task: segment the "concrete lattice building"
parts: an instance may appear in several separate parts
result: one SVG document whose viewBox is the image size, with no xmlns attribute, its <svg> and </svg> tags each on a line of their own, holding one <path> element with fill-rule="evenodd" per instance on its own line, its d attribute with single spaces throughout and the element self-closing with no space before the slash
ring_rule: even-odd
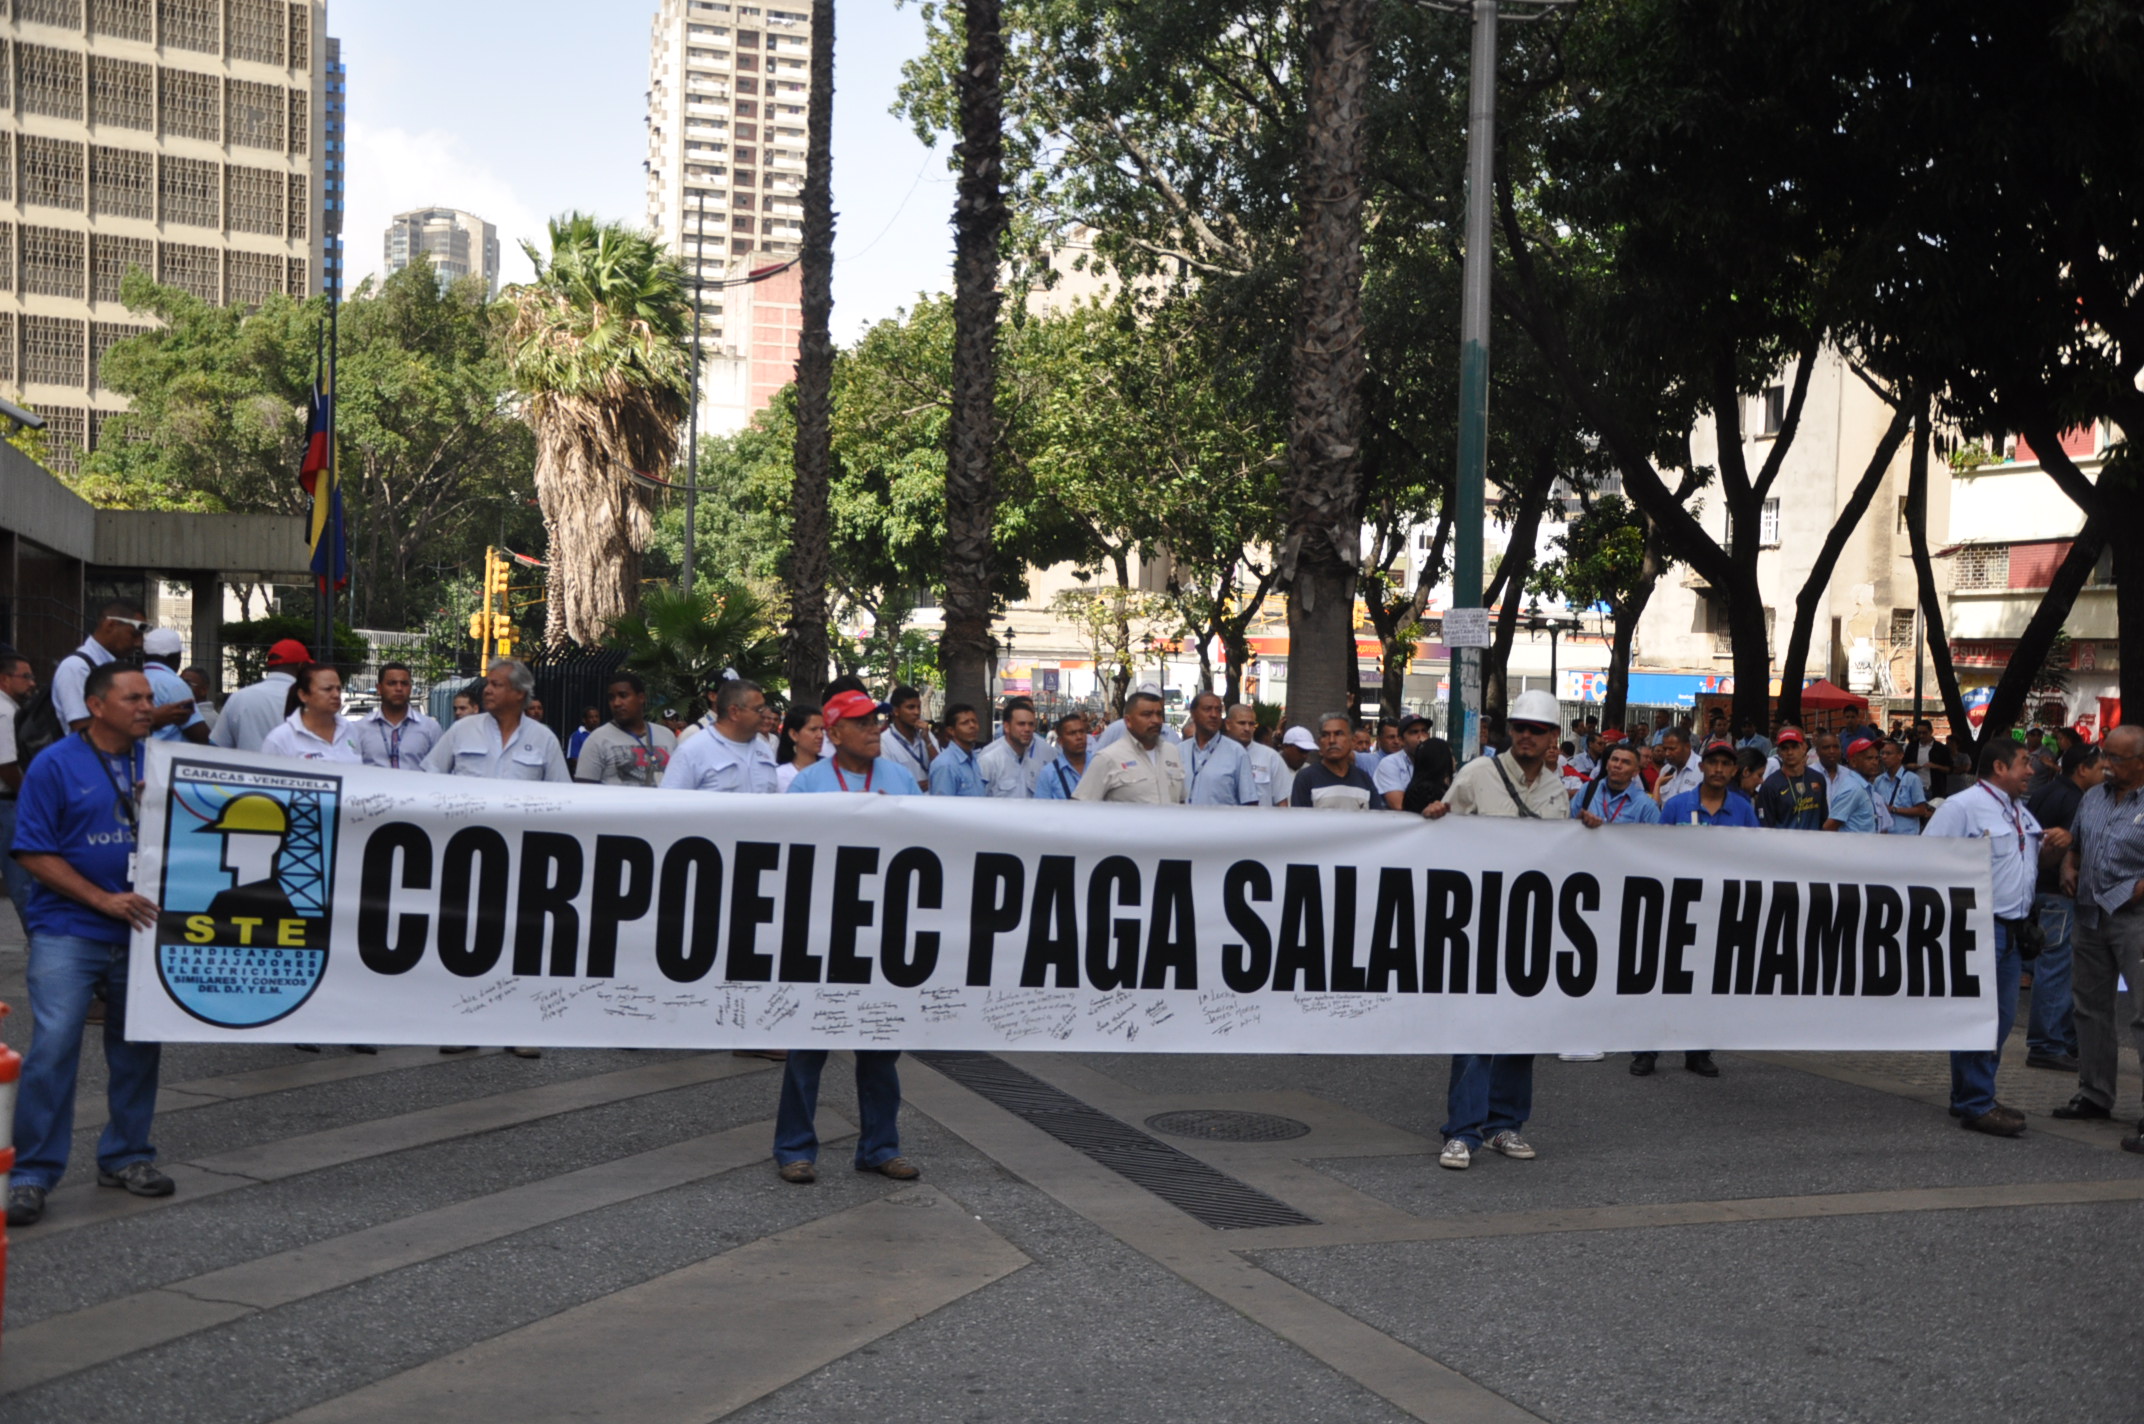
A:
<svg viewBox="0 0 2144 1424">
<path fill-rule="evenodd" d="M 97 381 L 100 359 L 113 343 L 140 330 L 143 320 L 119 304 L 120 280 L 133 267 L 214 303 L 257 302 L 278 291 L 302 297 L 320 290 L 323 0 L 13 0 L 0 27 L 0 329 L 0 385 L 47 416 L 51 463 L 64 470 L 95 445 L 103 420 L 124 404 Z"/>
<path fill-rule="evenodd" d="M 320 167 L 322 248 L 322 290 L 333 300 L 339 300 L 344 284 L 343 240 L 342 235 L 347 175 L 346 129 L 347 77 L 342 57 L 340 40 L 331 36 L 326 41 L 322 142 Z"/>
<path fill-rule="evenodd" d="M 652 26 L 648 100 L 647 223 L 704 286 L 699 340 L 703 354 L 702 430 L 737 429 L 793 376 L 800 291 L 794 268 L 771 281 L 744 283 L 751 271 L 796 257 L 800 247 L 811 31 L 808 12 L 701 0 L 662 0 Z"/>
<path fill-rule="evenodd" d="M 500 249 L 495 226 L 470 212 L 432 206 L 396 214 L 385 231 L 383 242 L 384 269 L 390 274 L 404 269 L 420 254 L 428 256 L 442 285 L 470 276 L 481 277 L 489 297 L 497 297 L 500 273 Z"/>
</svg>

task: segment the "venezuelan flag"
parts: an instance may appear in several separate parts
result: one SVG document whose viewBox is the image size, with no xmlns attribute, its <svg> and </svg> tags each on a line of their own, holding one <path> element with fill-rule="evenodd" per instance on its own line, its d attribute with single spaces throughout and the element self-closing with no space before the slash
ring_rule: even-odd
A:
<svg viewBox="0 0 2144 1424">
<path fill-rule="evenodd" d="M 343 589 L 349 581 L 343 498 L 329 436 L 330 398 L 316 381 L 311 397 L 306 450 L 300 468 L 300 485 L 311 498 L 309 532 L 310 564 L 318 590 Z"/>
</svg>

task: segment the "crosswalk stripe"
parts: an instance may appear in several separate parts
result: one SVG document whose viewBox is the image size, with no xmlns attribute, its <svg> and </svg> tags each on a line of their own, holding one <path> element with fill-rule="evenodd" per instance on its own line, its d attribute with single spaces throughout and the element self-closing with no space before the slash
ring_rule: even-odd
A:
<svg viewBox="0 0 2144 1424">
<path fill-rule="evenodd" d="M 0 1395 L 6 1395 L 204 1330 L 544 1225 L 768 1160 L 773 1124 L 760 1121 L 570 1172 L 177 1281 L 10 1330 L 0 1360 Z M 825 1141 L 847 1136 L 854 1128 L 823 1108 L 817 1118 Z"/>
<path fill-rule="evenodd" d="M 707 1053 L 503 1093 L 269 1142 L 162 1167 L 179 1185 L 175 1196 L 143 1199 L 83 1182 L 50 1193 L 46 1220 L 36 1228 L 38 1241 L 64 1231 L 199 1200 L 207 1196 L 475 1134 L 506 1128 L 552 1116 L 772 1068 L 767 1061 Z"/>
<path fill-rule="evenodd" d="M 764 1396 L 1020 1269 L 1030 1258 L 930 1186 L 919 1186 L 827 1216 L 549 1317 L 302 1411 L 285 1424 L 371 1424 L 380 1419 L 495 1418 L 530 1424 L 617 1418 L 640 1424 L 703 1424 Z"/>
</svg>

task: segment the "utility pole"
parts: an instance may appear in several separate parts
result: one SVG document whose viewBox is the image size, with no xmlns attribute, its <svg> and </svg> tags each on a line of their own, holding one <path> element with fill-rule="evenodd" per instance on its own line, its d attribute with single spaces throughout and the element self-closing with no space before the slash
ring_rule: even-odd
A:
<svg viewBox="0 0 2144 1424">
<path fill-rule="evenodd" d="M 1469 74 L 1469 102 L 1461 339 L 1461 382 L 1455 495 L 1452 597 L 1444 625 L 1451 656 L 1451 700 L 1446 732 L 1460 761 L 1470 759 L 1479 745 L 1484 655 L 1490 645 L 1487 612 L 1483 607 L 1483 533 L 1489 391 L 1490 285 L 1493 262 L 1492 224 L 1494 181 L 1497 35 L 1501 4 L 1510 7 L 1512 20 L 1539 20 L 1569 0 L 1427 0 L 1434 8 L 1473 15 L 1473 38 Z"/>
</svg>

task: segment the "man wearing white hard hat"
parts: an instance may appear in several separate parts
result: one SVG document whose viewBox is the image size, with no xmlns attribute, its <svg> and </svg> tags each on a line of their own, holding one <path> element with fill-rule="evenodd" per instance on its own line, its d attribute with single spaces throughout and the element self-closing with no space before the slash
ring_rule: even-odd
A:
<svg viewBox="0 0 2144 1424">
<path fill-rule="evenodd" d="M 1568 796 L 1550 758 L 1562 714 L 1555 698 L 1545 690 L 1523 692 L 1510 706 L 1506 720 L 1511 740 L 1511 750 L 1470 760 L 1458 773 L 1444 799 L 1425 808 L 1423 814 L 1434 821 L 1449 815 L 1480 815 L 1560 822 L 1568 818 Z M 1460 1171 L 1470 1166 L 1474 1154 L 1485 1147 L 1517 1160 L 1532 1160 L 1537 1152 L 1520 1134 L 1532 1107 L 1533 1054 L 1455 1054 L 1452 1058 L 1440 1166 Z"/>
</svg>

